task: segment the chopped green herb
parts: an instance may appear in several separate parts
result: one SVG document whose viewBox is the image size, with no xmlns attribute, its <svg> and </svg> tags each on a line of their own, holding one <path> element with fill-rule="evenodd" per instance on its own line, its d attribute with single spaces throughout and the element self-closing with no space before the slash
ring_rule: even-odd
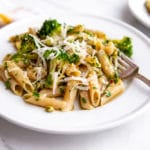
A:
<svg viewBox="0 0 150 150">
<path fill-rule="evenodd" d="M 75 28 L 71 26 L 70 27 L 67 31 L 67 34 L 79 34 L 80 32 L 75 30 Z"/>
<path fill-rule="evenodd" d="M 33 96 L 35 96 L 37 98 L 41 97 L 40 96 L 40 94 L 36 91 L 33 92 Z"/>
<path fill-rule="evenodd" d="M 27 58 L 23 58 L 23 62 L 25 65 L 29 64 L 29 59 Z"/>
<path fill-rule="evenodd" d="M 6 61 L 4 64 L 4 69 L 7 69 L 8 67 Z"/>
<path fill-rule="evenodd" d="M 93 89 L 97 89 L 98 88 L 94 86 Z"/>
<path fill-rule="evenodd" d="M 114 78 L 114 83 L 117 83 L 118 81 L 119 75 L 117 71 L 115 71 Z"/>
<path fill-rule="evenodd" d="M 108 40 L 104 40 L 102 43 L 105 45 L 107 45 L 108 44 L 110 40 L 106 39 Z"/>
<path fill-rule="evenodd" d="M 79 34 L 81 32 L 77 31 L 72 32 L 75 34 Z"/>
<path fill-rule="evenodd" d="M 67 30 L 67 34 L 71 34 L 72 33 L 74 28 L 72 27 L 74 26 L 69 26 L 69 29 Z"/>
<path fill-rule="evenodd" d="M 114 77 L 117 78 L 119 77 L 119 75 L 117 71 L 115 71 Z"/>
<path fill-rule="evenodd" d="M 70 40 L 72 39 L 68 40 L 69 43 L 74 43 L 74 40 Z"/>
<path fill-rule="evenodd" d="M 116 70 L 113 77 L 108 77 L 109 82 L 108 86 L 109 85 L 113 83 L 117 83 L 119 79 L 119 75 L 117 71 L 118 70 Z"/>
<path fill-rule="evenodd" d="M 83 31 L 83 26 L 82 25 L 78 25 L 76 26 L 72 27 L 74 26 L 69 26 L 68 31 L 67 29 L 67 34 L 78 34 Z"/>
<path fill-rule="evenodd" d="M 81 99 L 83 103 L 87 103 L 87 99 L 83 97 Z"/>
<path fill-rule="evenodd" d="M 103 93 L 107 96 L 105 97 L 110 97 L 111 96 L 111 92 L 107 90 Z"/>
<path fill-rule="evenodd" d="M 79 62 L 79 56 L 76 54 L 72 54 L 69 59 L 69 63 L 75 63 L 75 64 Z"/>
<path fill-rule="evenodd" d="M 46 87 L 50 87 L 53 83 L 53 79 L 52 74 L 49 74 L 47 77 L 45 84 Z"/>
<path fill-rule="evenodd" d="M 10 78 L 6 80 L 5 83 L 6 89 L 10 89 L 11 84 L 10 83 L 11 78 Z"/>
<path fill-rule="evenodd" d="M 93 37 L 94 36 L 92 32 L 85 30 L 84 32 L 90 36 Z"/>
<path fill-rule="evenodd" d="M 87 56 L 85 59 L 87 63 L 89 63 L 91 66 L 99 68 L 101 67 L 101 65 L 97 58 L 98 57 L 93 56 L 95 57 Z"/>
</svg>

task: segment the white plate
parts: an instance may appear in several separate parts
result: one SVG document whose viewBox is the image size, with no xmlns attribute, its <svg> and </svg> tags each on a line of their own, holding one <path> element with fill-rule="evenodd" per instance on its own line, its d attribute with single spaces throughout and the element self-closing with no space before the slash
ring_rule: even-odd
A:
<svg viewBox="0 0 150 150">
<path fill-rule="evenodd" d="M 136 79 L 133 80 L 133 81 L 127 84 L 126 91 L 120 96 L 113 101 L 106 105 L 95 109 L 90 111 L 77 110 L 70 112 L 59 112 L 47 113 L 41 108 L 24 103 L 24 102 L 21 98 L 14 95 L 8 90 L 6 90 L 4 84 L 0 82 L 0 115 L 6 119 L 18 125 L 28 128 L 47 133 L 72 134 L 87 133 L 100 130 L 108 129 L 121 124 L 128 121 L 142 112 L 146 109 L 150 101 L 148 97 L 149 97 L 149 88 Z M 84 24 L 89 28 L 98 29 L 104 31 L 109 37 L 114 38 L 121 38 L 125 35 L 133 38 L 134 52 L 133 58 L 140 67 L 143 74 L 150 78 L 150 70 L 147 64 L 150 58 L 150 43 L 147 37 L 135 29 L 121 22 L 111 19 L 101 17 L 91 16 L 62 16 L 64 17 L 57 16 L 52 17 L 57 18 L 59 21 L 74 25 L 79 23 Z M 11 44 L 8 42 L 9 36 L 20 33 L 27 31 L 27 27 L 33 27 L 41 25 L 45 18 L 31 18 L 31 19 L 18 22 L 14 23 L 0 30 L 0 62 L 5 55 L 10 52 L 14 51 Z"/>
<path fill-rule="evenodd" d="M 146 26 L 150 28 L 150 14 L 148 14 L 148 13 L 144 5 L 144 4 L 146 0 L 128 0 L 129 7 L 134 16 L 142 23 Z"/>
</svg>

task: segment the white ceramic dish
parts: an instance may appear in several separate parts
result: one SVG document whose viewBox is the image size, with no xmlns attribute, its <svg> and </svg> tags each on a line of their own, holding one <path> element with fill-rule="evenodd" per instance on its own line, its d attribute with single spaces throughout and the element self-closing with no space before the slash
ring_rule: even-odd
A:
<svg viewBox="0 0 150 150">
<path fill-rule="evenodd" d="M 129 7 L 134 16 L 138 19 L 141 23 L 150 28 L 150 14 L 148 14 L 148 13 L 144 5 L 144 4 L 146 0 L 128 0 Z"/>
<path fill-rule="evenodd" d="M 60 134 L 75 134 L 86 133 L 103 130 L 117 126 L 125 122 L 130 120 L 142 112 L 144 112 L 149 105 L 149 88 L 139 81 L 135 79 L 129 83 L 127 83 L 126 90 L 123 94 L 108 104 L 90 111 L 77 110 L 70 112 L 59 112 L 47 113 L 41 108 L 27 104 L 19 97 L 18 97 L 13 94 L 8 90 L 6 90 L 4 84 L 0 81 L 0 116 L 14 123 L 23 127 L 28 128 L 42 132 Z M 133 60 L 139 65 L 143 74 L 150 78 L 150 70 L 147 63 L 150 57 L 150 43 L 147 37 L 140 32 L 133 28 L 128 25 L 116 20 L 101 17 L 91 16 L 67 16 L 62 17 L 58 16 L 52 16 L 62 22 L 65 22 L 69 24 L 85 24 L 85 26 L 89 28 L 98 29 L 104 31 L 109 37 L 114 38 L 120 38 L 125 35 L 132 37 L 133 40 L 134 50 Z M 14 23 L 0 30 L 0 63 L 3 57 L 8 53 L 14 51 L 12 45 L 8 42 L 9 36 L 27 31 L 28 27 L 33 27 L 41 25 L 45 18 L 30 18 L 30 19 Z"/>
</svg>

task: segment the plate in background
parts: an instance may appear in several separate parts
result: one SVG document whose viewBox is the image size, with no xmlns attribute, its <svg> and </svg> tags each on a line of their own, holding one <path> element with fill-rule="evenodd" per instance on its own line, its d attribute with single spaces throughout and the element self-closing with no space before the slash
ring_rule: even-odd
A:
<svg viewBox="0 0 150 150">
<path fill-rule="evenodd" d="M 146 0 L 128 0 L 128 4 L 130 9 L 133 14 L 141 23 L 150 28 L 150 13 L 149 15 L 146 9 L 144 4 Z"/>
</svg>

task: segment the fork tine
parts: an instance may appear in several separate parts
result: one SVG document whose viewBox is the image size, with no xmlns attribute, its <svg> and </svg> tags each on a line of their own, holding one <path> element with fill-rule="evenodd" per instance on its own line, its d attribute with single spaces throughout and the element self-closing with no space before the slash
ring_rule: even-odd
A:
<svg viewBox="0 0 150 150">
<path fill-rule="evenodd" d="M 120 53 L 119 58 L 118 65 L 118 69 L 119 75 L 121 79 L 126 79 L 135 77 L 141 80 L 142 81 L 150 87 L 150 80 L 144 76 L 138 73 L 139 70 L 139 66 L 137 65 L 129 58 L 122 53 Z M 128 68 L 126 65 L 126 69 L 125 66 L 126 62 L 128 64 Z M 125 69 L 123 71 L 123 66 Z"/>
<path fill-rule="evenodd" d="M 120 56 L 123 60 L 131 66 L 134 67 L 136 66 L 132 60 L 125 55 L 126 54 L 121 53 Z"/>
<path fill-rule="evenodd" d="M 122 71 L 126 70 L 126 68 L 120 64 L 118 64 L 118 68 L 121 72 Z"/>
<path fill-rule="evenodd" d="M 120 54 L 118 60 L 118 68 L 119 76 L 123 79 L 131 77 L 137 73 L 139 68 L 138 67 L 138 66 L 134 64 L 132 60 L 129 59 L 131 58 L 128 58 L 125 54 L 121 53 Z"/>
<path fill-rule="evenodd" d="M 118 60 L 119 64 L 123 66 L 125 68 L 129 67 L 129 64 L 125 61 L 119 57 Z"/>
</svg>

